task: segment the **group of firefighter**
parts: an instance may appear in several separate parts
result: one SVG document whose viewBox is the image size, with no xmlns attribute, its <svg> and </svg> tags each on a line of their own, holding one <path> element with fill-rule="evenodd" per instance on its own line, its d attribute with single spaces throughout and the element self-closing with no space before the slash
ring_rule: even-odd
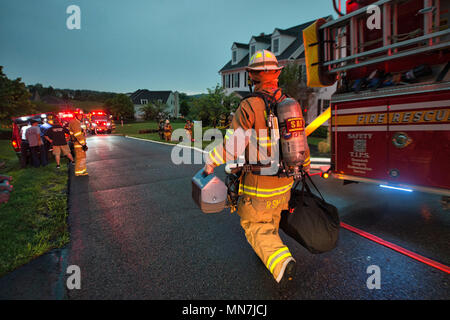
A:
<svg viewBox="0 0 450 320">
<path fill-rule="evenodd" d="M 172 131 L 173 133 L 173 128 L 171 124 L 169 119 L 164 120 L 162 118 L 159 120 L 158 131 L 160 139 L 165 141 L 167 142 L 171 141 Z"/>
<path fill-rule="evenodd" d="M 165 141 L 167 142 L 171 141 L 172 134 L 173 130 L 173 128 L 169 120 L 159 119 L 158 131 L 160 139 Z M 190 120 L 186 120 L 186 122 L 184 128 L 188 141 L 194 141 L 193 138 L 193 124 Z"/>
<path fill-rule="evenodd" d="M 292 177 L 265 176 L 250 172 L 244 176 L 240 186 L 240 196 L 236 211 L 240 217 L 240 224 L 250 245 L 272 275 L 276 282 L 283 287 L 292 282 L 295 271 L 295 261 L 289 249 L 283 242 L 278 233 L 281 214 L 282 210 L 288 209 L 291 188 L 294 182 Z M 253 129 L 257 132 L 264 130 L 269 131 L 266 109 L 266 101 L 256 95 L 249 98 L 242 100 L 231 120 L 230 126 L 225 137 L 224 145 L 216 147 L 208 155 L 204 171 L 208 175 L 213 173 L 215 168 L 230 160 L 235 160 L 241 155 L 237 153 L 230 154 L 225 145 L 229 133 L 238 129 L 248 130 Z M 283 67 L 278 65 L 278 61 L 273 53 L 267 50 L 256 51 L 252 57 L 247 68 L 251 85 L 256 93 L 261 93 L 276 100 L 282 99 L 283 95 L 278 86 L 278 78 Z M 75 150 L 75 176 L 87 175 L 86 166 L 86 137 L 81 127 L 82 115 L 78 114 L 69 124 L 70 133 L 73 139 Z M 169 120 L 159 120 L 159 132 L 162 139 L 170 141 L 173 128 Z M 309 148 L 307 148 L 305 161 L 303 168 L 308 172 L 310 167 Z M 185 127 L 186 133 L 192 138 L 192 123 L 187 121 Z M 248 149 L 252 143 L 270 145 L 270 139 L 263 141 L 249 142 Z"/>
</svg>

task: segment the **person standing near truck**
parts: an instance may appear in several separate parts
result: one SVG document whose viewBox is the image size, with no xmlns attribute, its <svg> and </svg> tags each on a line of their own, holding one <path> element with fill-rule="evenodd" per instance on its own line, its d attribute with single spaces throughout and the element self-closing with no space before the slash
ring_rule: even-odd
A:
<svg viewBox="0 0 450 320">
<path fill-rule="evenodd" d="M 47 163 L 47 159 L 43 142 L 41 138 L 40 131 L 37 120 L 31 119 L 31 127 L 26 130 L 25 135 L 27 141 L 28 141 L 31 153 L 32 161 L 33 166 L 37 168 L 41 165 L 46 167 Z"/>
<path fill-rule="evenodd" d="M 83 115 L 80 113 L 76 113 L 74 118 L 69 123 L 69 131 L 73 141 L 75 153 L 75 176 L 81 176 L 88 175 L 86 164 L 86 153 L 87 149 L 86 140 L 85 134 L 81 126 L 82 124 Z"/>
<path fill-rule="evenodd" d="M 56 164 L 56 168 L 59 169 L 60 167 L 60 156 L 62 152 L 73 164 L 74 160 L 71 154 L 65 135 L 66 133 L 69 134 L 69 130 L 62 127 L 58 122 L 51 127 L 47 129 L 44 137 L 49 143 L 53 145 L 53 155 L 55 156 Z"/>
<path fill-rule="evenodd" d="M 24 168 L 27 166 L 27 161 L 29 146 L 29 144 L 26 138 L 26 131 L 31 127 L 31 123 L 29 121 L 27 124 L 21 127 L 20 132 L 21 141 L 20 148 L 21 156 L 20 160 L 21 164 L 21 167 Z"/>
</svg>

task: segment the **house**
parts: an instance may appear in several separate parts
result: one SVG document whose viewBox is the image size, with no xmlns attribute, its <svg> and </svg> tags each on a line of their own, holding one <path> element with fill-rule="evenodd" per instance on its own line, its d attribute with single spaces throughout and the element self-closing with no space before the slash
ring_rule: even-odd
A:
<svg viewBox="0 0 450 320">
<path fill-rule="evenodd" d="M 249 62 L 250 57 L 258 50 L 266 49 L 272 51 L 276 56 L 280 65 L 285 65 L 291 62 L 295 62 L 299 66 L 303 81 L 306 83 L 306 72 L 304 51 L 302 31 L 316 20 L 314 20 L 287 29 L 275 28 L 271 34 L 262 33 L 257 36 L 252 36 L 248 43 L 244 43 L 234 42 L 231 48 L 231 60 L 219 71 L 222 80 L 222 84 L 226 94 L 234 94 L 242 98 L 246 96 L 249 92 L 248 83 L 248 74 L 245 69 Z M 299 101 L 303 107 L 308 110 L 306 119 L 306 123 L 310 123 L 323 111 L 330 105 L 331 96 L 336 89 L 336 85 L 329 87 L 315 89 L 310 99 Z M 331 16 L 325 18 L 331 20 Z"/>
<path fill-rule="evenodd" d="M 171 117 L 176 118 L 179 116 L 179 99 L 178 92 L 168 91 L 152 91 L 145 89 L 140 89 L 128 95 L 132 101 L 134 105 L 135 115 L 136 120 L 143 120 L 143 112 L 141 111 L 141 107 L 149 103 L 158 101 L 162 103 L 167 105 L 166 111 Z"/>
</svg>

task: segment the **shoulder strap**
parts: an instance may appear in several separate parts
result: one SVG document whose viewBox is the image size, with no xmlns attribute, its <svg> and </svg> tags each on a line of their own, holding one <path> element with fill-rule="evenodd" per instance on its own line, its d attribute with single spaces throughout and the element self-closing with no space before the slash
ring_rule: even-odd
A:
<svg viewBox="0 0 450 320">
<path fill-rule="evenodd" d="M 251 97 L 257 97 L 261 98 L 264 102 L 266 107 L 266 111 L 269 113 L 275 113 L 276 115 L 277 109 L 276 111 L 277 104 L 285 99 L 286 97 L 283 93 L 278 100 L 277 98 L 276 100 L 275 96 L 279 90 L 280 92 L 282 88 L 278 88 L 272 95 L 262 92 L 253 92 L 241 99 L 241 102 Z"/>
</svg>

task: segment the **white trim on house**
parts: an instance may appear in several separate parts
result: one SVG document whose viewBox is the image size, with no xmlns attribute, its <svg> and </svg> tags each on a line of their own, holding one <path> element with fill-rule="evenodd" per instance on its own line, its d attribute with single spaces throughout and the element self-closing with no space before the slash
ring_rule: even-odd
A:
<svg viewBox="0 0 450 320">
<path fill-rule="evenodd" d="M 228 70 L 220 71 L 222 85 L 227 95 L 237 91 L 244 92 L 248 92 L 249 90 L 246 79 L 246 72 L 243 59 L 248 54 L 250 59 L 252 55 L 252 47 L 254 46 L 255 52 L 263 49 L 272 50 L 274 40 L 278 40 L 279 51 L 273 53 L 279 56 L 286 56 L 282 54 L 295 42 L 296 38 L 288 33 L 281 29 L 275 28 L 271 35 L 260 34 L 259 36 L 252 36 L 249 41 L 247 50 L 240 48 L 234 42 L 231 49 L 234 50 L 241 50 L 241 56 L 236 52 L 236 61 L 231 63 L 231 69 L 228 64 Z M 336 91 L 336 84 L 330 87 L 320 88 L 312 95 L 310 102 L 304 101 L 299 103 L 308 104 L 305 106 L 308 110 L 306 122 L 311 123 L 330 102 L 331 96 Z M 289 56 L 282 60 L 279 60 L 280 65 L 285 65 L 292 62 L 302 66 L 302 75 L 306 76 L 305 57 L 297 59 L 304 51 L 304 45 L 300 44 Z M 256 38 L 268 40 L 266 41 L 257 41 Z M 239 64 L 239 68 L 232 67 Z M 266 42 L 270 39 L 270 43 Z M 245 64 L 249 62 L 247 60 Z"/>
</svg>

